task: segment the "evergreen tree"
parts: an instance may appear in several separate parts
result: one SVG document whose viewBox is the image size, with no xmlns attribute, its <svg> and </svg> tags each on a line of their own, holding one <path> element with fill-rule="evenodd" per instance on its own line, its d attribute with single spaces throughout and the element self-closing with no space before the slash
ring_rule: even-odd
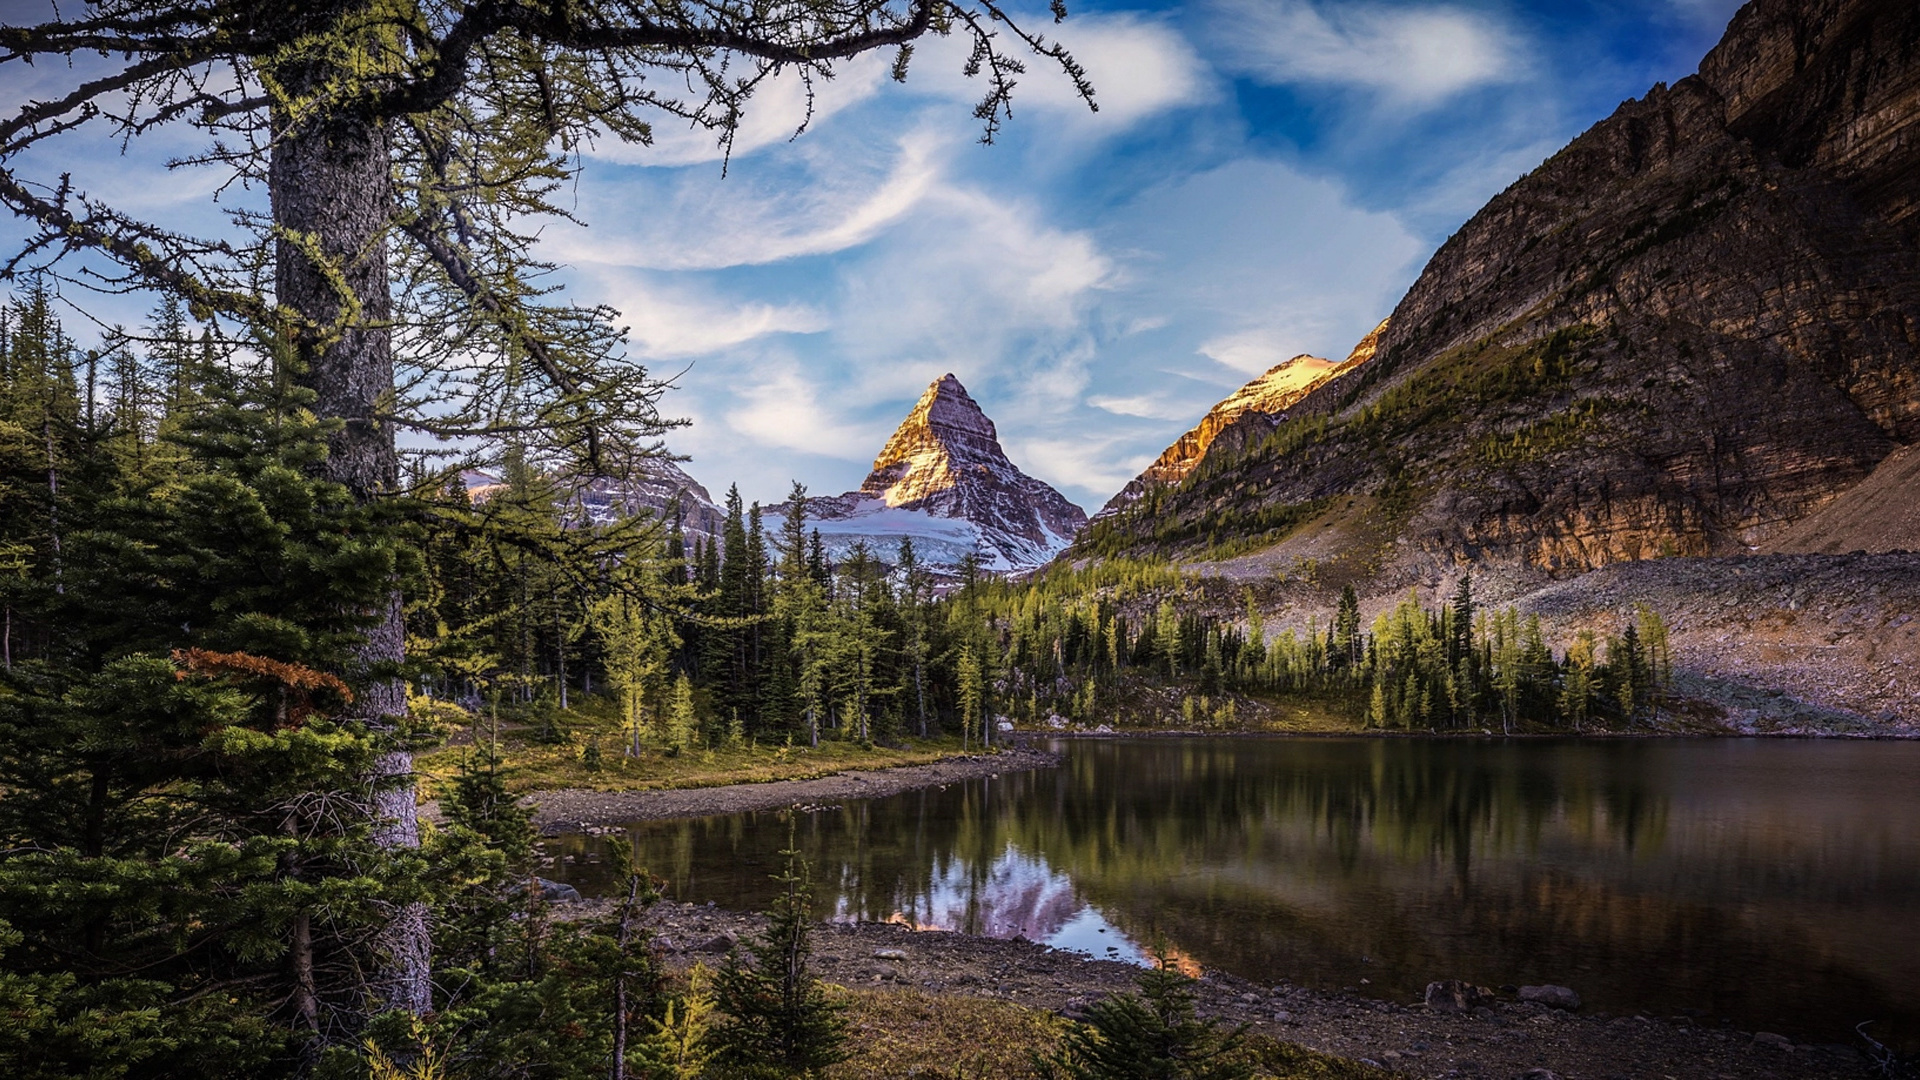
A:
<svg viewBox="0 0 1920 1080">
<path fill-rule="evenodd" d="M 744 961 L 738 949 L 728 954 L 716 978 L 716 1003 L 730 1020 L 715 1030 L 719 1058 L 732 1077 L 812 1077 L 845 1058 L 846 1024 L 842 1007 L 829 999 L 811 969 L 811 883 L 807 864 L 793 847 L 790 835 L 785 868 L 775 879 L 782 887 L 768 912 L 769 924 L 762 936 L 745 944 L 752 962 Z"/>
<path fill-rule="evenodd" d="M 856 55 L 897 48 L 904 79 L 910 44 L 927 34 L 957 32 L 974 43 L 970 74 L 986 62 L 987 92 L 977 110 L 990 137 L 1004 118 L 1020 62 L 1004 50 L 1013 39 L 1052 61 L 1091 105 L 1093 88 L 1065 51 L 1018 27 L 1010 40 L 987 28 L 1011 17 L 997 6 L 945 2 L 906 10 L 885 0 L 791 4 L 742 17 L 727 5 L 577 5 L 534 11 L 513 3 L 420 5 L 393 16 L 362 3 L 266 4 L 233 0 L 95 6 L 7 26 L 6 56 L 73 79 L 9 123 L 0 175 L 6 205 L 22 224 L 7 269 L 30 259 L 100 258 L 113 269 L 88 268 L 116 289 L 155 288 L 180 297 L 196 317 L 249 327 L 291 353 L 312 407 L 333 424 L 309 470 L 368 504 L 394 495 L 401 472 L 395 432 L 414 421 L 452 438 L 493 441 L 505 430 L 528 436 L 583 475 L 625 474 L 663 426 L 654 406 L 663 386 L 628 358 L 612 309 L 556 301 L 525 224 L 567 211 L 552 200 L 596 138 L 647 142 L 658 115 L 685 116 L 730 142 L 753 90 L 786 74 L 823 80 Z M 206 192 L 228 192 L 235 181 L 263 187 L 260 211 L 223 216 L 223 232 L 199 237 L 101 200 L 97 183 L 85 211 L 74 210 L 71 177 L 36 173 L 69 141 L 177 139 L 183 134 L 213 140 L 171 164 L 213 170 Z M 358 687 L 352 714 L 377 728 L 394 729 L 406 715 L 401 581 L 366 610 L 379 621 L 343 667 Z M 387 975 L 394 1000 L 414 1015 L 430 1008 L 429 929 L 424 908 L 406 904 L 393 915 Z M 373 764 L 377 841 L 397 849 L 418 848 L 410 749 L 396 743 Z M 688 80 L 681 98 L 654 92 L 663 78 Z"/>
<path fill-rule="evenodd" d="M 1329 665 L 1339 670 L 1352 670 L 1361 663 L 1364 646 L 1361 631 L 1360 613 L 1357 592 L 1349 582 L 1342 589 L 1332 626 L 1328 660 Z"/>
<path fill-rule="evenodd" d="M 280 370 L 218 382 L 172 435 L 191 471 L 155 488 L 112 477 L 112 459 L 77 439 L 55 465 L 91 477 L 84 488 L 49 489 L 51 532 L 40 534 L 43 567 L 58 552 L 55 586 L 26 598 L 40 635 L 32 654 L 7 674 L 0 707 L 0 839 L 13 854 L 0 864 L 0 922 L 8 925 L 8 966 L 49 993 L 30 1025 L 12 1028 L 28 1057 L 0 1061 L 8 1074 L 284 1075 L 300 1057 L 304 1035 L 360 1015 L 369 989 L 360 974 L 376 964 L 369 930 L 408 892 L 415 867 L 383 858 L 372 842 L 362 780 L 384 741 L 338 718 L 356 691 L 334 676 L 366 628 L 365 607 L 384 594 L 402 559 L 390 526 L 341 487 L 308 478 L 327 429 L 306 412 L 311 400 Z M 42 429 L 78 419 L 69 407 L 42 397 Z M 9 375 L 43 377 L 15 350 Z"/>
<path fill-rule="evenodd" d="M 901 688 L 908 692 L 913 705 L 918 733 L 923 739 L 929 735 L 929 712 L 926 669 L 929 652 L 929 632 L 925 610 L 928 585 L 925 572 L 919 565 L 911 537 L 903 537 L 898 547 L 898 565 L 902 581 L 900 613 L 904 627 L 903 644 L 906 662 L 906 673 L 911 682 Z"/>
<path fill-rule="evenodd" d="M 964 748 L 968 740 L 979 736 L 984 726 L 984 681 L 982 667 L 971 645 L 961 647 L 957 666 L 958 700 L 962 729 Z"/>
<path fill-rule="evenodd" d="M 1245 1028 L 1222 1031 L 1216 1022 L 1196 1018 L 1190 979 L 1175 969 L 1165 953 L 1157 957 L 1157 965 L 1135 977 L 1140 992 L 1110 996 L 1090 1007 L 1081 1021 L 1069 1028 L 1055 1057 L 1036 1063 L 1048 1080 L 1252 1080 L 1255 1068 L 1237 1053 L 1242 1047 Z"/>
</svg>

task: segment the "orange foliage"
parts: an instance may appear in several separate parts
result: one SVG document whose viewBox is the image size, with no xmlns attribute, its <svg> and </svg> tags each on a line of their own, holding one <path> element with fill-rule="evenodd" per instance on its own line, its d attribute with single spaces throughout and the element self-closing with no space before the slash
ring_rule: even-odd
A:
<svg viewBox="0 0 1920 1080">
<path fill-rule="evenodd" d="M 316 711 L 311 702 L 311 692 L 328 689 L 350 703 L 354 699 L 350 688 L 337 676 L 298 664 L 285 662 L 241 652 L 219 652 L 197 648 L 172 651 L 171 658 L 179 669 L 175 673 L 176 680 L 183 680 L 192 675 L 209 678 L 264 680 L 288 691 L 287 721 L 297 724 Z"/>
</svg>

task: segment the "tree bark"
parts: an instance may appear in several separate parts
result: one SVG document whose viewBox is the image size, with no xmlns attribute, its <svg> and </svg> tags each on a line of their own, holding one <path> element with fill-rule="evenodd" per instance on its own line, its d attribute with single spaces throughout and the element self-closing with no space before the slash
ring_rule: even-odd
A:
<svg viewBox="0 0 1920 1080">
<path fill-rule="evenodd" d="M 320 117 L 293 122 L 278 114 L 268 180 L 276 238 L 275 285 L 278 303 L 303 317 L 292 342 L 303 369 L 297 377 L 316 393 L 315 413 L 345 422 L 330 438 L 328 456 L 317 468 L 323 478 L 343 484 L 362 502 L 384 497 L 398 488 L 398 461 L 392 429 L 379 416 L 394 388 L 386 234 L 394 212 L 389 135 L 384 124 L 350 109 L 318 110 Z M 392 730 L 405 711 L 405 685 L 392 674 L 405 657 L 400 595 L 396 589 L 378 611 L 349 673 L 357 691 L 351 714 L 378 730 Z M 386 1006 L 420 1013 L 430 1009 L 430 935 L 426 905 L 414 902 L 397 909 L 381 938 L 386 963 L 374 991 Z M 406 749 L 392 749 L 379 756 L 370 775 L 376 843 L 388 848 L 419 847 L 412 755 Z M 332 71 L 309 69 L 278 73 L 296 95 L 322 83 Z"/>
<path fill-rule="evenodd" d="M 630 940 L 633 910 L 637 900 L 640 878 L 638 874 L 629 874 L 629 893 L 622 907 L 617 934 L 617 943 L 623 968 L 614 978 L 614 1041 L 611 1080 L 626 1080 L 626 1067 L 629 1005 L 625 967 Z"/>
<path fill-rule="evenodd" d="M 311 1032 L 319 1029 L 318 1002 L 314 971 L 314 958 L 311 931 L 311 916 L 305 912 L 296 916 L 293 923 L 290 960 L 294 985 L 292 1007 L 299 1024 Z"/>
</svg>

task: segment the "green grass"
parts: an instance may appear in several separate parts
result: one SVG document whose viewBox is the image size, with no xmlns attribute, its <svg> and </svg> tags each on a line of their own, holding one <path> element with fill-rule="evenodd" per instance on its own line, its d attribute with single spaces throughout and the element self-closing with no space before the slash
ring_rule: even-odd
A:
<svg viewBox="0 0 1920 1080">
<path fill-rule="evenodd" d="M 851 1059 L 826 1071 L 827 1080 L 896 1080 L 913 1076 L 925 1080 L 1025 1080 L 1035 1077 L 1033 1057 L 1053 1054 L 1070 1023 L 1050 1012 L 1003 1001 L 954 995 L 930 995 L 915 989 L 897 990 L 842 990 L 852 1028 Z M 1386 1080 L 1396 1074 L 1255 1033 L 1248 1036 L 1242 1052 L 1261 1080 Z"/>
<path fill-rule="evenodd" d="M 517 792 L 571 788 L 609 791 L 690 788 L 817 778 L 845 771 L 924 764 L 961 754 L 959 739 L 904 739 L 899 746 L 870 746 L 834 739 L 823 739 L 820 746 L 744 743 L 670 752 L 656 741 L 642 739 L 640 757 L 628 757 L 629 740 L 610 702 L 591 698 L 583 706 L 550 717 L 552 732 L 542 739 L 543 723 L 501 719 L 497 735 L 507 786 Z M 494 736 L 490 719 L 475 717 L 455 726 L 446 744 L 418 754 L 415 762 L 427 796 L 436 798 L 477 744 Z M 588 747 L 599 748 L 599 768 L 590 765 Z"/>
</svg>

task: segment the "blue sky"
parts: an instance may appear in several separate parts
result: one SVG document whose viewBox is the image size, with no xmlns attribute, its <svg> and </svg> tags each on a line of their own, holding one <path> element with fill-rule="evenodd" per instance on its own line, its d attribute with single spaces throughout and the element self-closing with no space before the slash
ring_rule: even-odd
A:
<svg viewBox="0 0 1920 1080">
<path fill-rule="evenodd" d="M 904 87 L 884 79 L 885 58 L 851 66 L 819 95 L 813 127 L 790 142 L 801 104 L 796 87 L 778 87 L 761 99 L 724 180 L 709 139 L 663 131 L 656 147 L 602 147 L 578 185 L 585 229 L 549 232 L 547 253 L 566 262 L 576 291 L 622 309 L 636 350 L 662 371 L 692 364 L 669 406 L 694 422 L 673 441 L 715 492 L 737 480 L 747 498 L 778 500 L 794 477 L 825 494 L 857 486 L 889 431 L 930 380 L 952 370 L 995 419 L 1011 458 L 1093 510 L 1223 395 L 1272 364 L 1301 352 L 1340 357 L 1390 309 L 1432 251 L 1481 204 L 1627 98 L 1691 72 L 1738 5 L 1728 0 L 1626 0 L 1526 3 L 1211 0 L 1154 7 L 1079 3 L 1056 32 L 1088 69 L 1103 109 L 1088 114 L 1060 79 L 1033 64 L 1002 139 L 983 147 L 954 49 L 923 46 Z"/>
<path fill-rule="evenodd" d="M 885 78 L 890 56 L 855 61 L 817 92 L 811 129 L 792 139 L 806 104 L 798 83 L 772 84 L 753 101 L 725 177 L 711 136 L 659 123 L 653 147 L 604 144 L 592 151 L 572 193 L 583 227 L 558 222 L 543 231 L 541 256 L 558 261 L 576 298 L 619 308 L 635 354 L 659 373 L 686 370 L 665 408 L 693 422 L 670 441 L 716 494 L 736 480 L 747 499 L 780 500 L 793 478 L 824 494 L 856 487 L 891 429 L 931 379 L 953 371 L 994 418 L 1013 461 L 1092 511 L 1234 386 L 1298 352 L 1338 358 L 1388 312 L 1434 248 L 1487 200 L 1625 99 L 1690 73 L 1738 5 L 1732 0 L 1365 0 L 1211 0 L 1155 6 L 1070 2 L 1074 17 L 1054 28 L 1037 4 L 1030 23 L 1067 43 L 1093 79 L 1102 111 L 1089 114 L 1063 79 L 1033 63 L 1016 95 L 1014 116 L 994 146 L 981 146 L 958 40 L 923 44 L 905 86 Z M 158 220 L 208 221 L 213 174 L 158 174 L 131 160 L 104 170 L 106 143 L 62 148 L 78 175 Z M 64 72 L 12 70 L 0 86 L 14 99 L 67 80 Z M 0 0 L 9 21 L 40 16 L 42 1 Z M 109 317 L 138 321 L 140 305 Z"/>
</svg>

